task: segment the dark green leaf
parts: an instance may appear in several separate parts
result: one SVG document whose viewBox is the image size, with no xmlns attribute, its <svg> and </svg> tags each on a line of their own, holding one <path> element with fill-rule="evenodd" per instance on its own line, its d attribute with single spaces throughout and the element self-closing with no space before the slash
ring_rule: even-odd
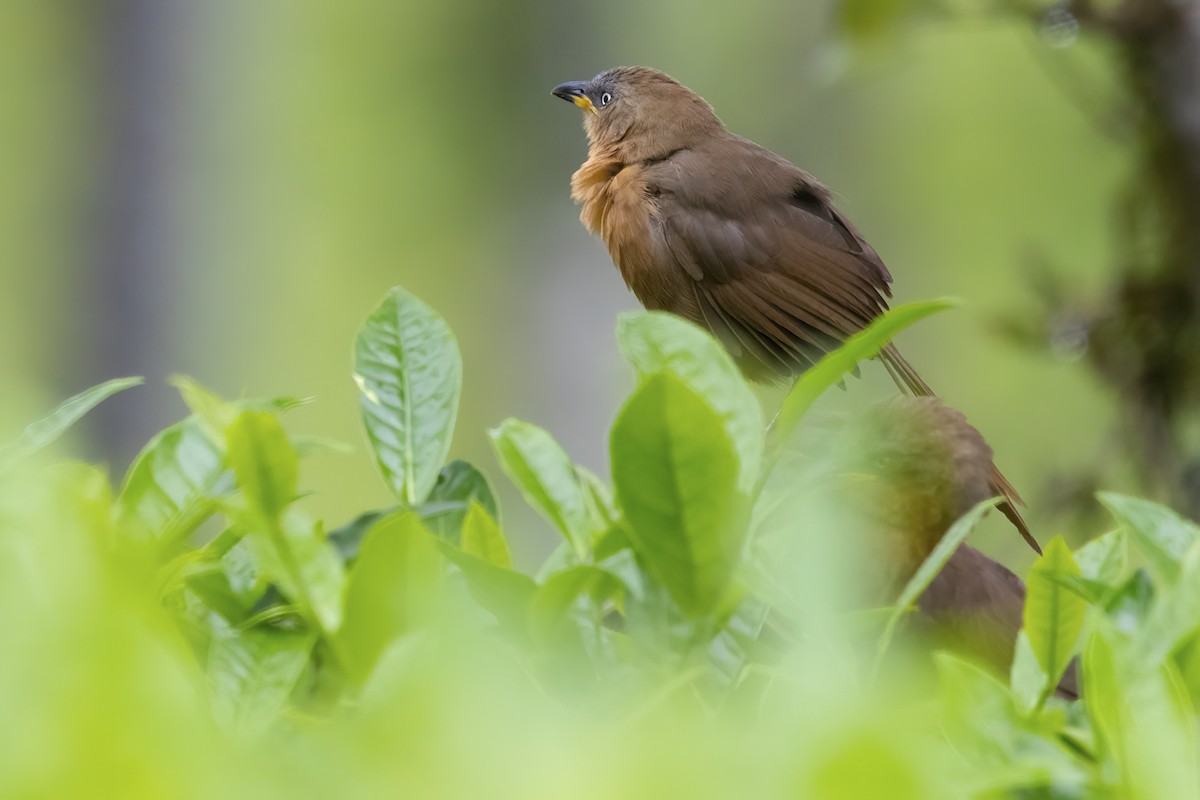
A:
<svg viewBox="0 0 1200 800">
<path fill-rule="evenodd" d="M 668 371 L 646 380 L 621 409 L 611 435 L 611 458 L 618 501 L 628 523 L 628 533 L 642 560 L 685 611 L 697 616 L 707 615 L 722 602 L 741 559 L 747 527 L 747 501 L 739 491 L 737 458 L 720 416 L 699 394 Z"/>
<path fill-rule="evenodd" d="M 443 319 L 423 302 L 397 286 L 372 313 L 357 337 L 355 352 L 355 379 L 360 391 L 362 415 L 367 434 L 384 478 L 402 504 L 413 507 L 428 498 L 450 447 L 458 408 L 462 377 L 461 357 L 453 334 Z"/>
</svg>

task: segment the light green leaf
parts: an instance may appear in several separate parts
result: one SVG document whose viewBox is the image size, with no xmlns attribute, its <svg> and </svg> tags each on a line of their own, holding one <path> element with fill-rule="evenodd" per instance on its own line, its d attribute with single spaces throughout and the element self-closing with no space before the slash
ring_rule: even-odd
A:
<svg viewBox="0 0 1200 800">
<path fill-rule="evenodd" d="M 1024 715 L 1029 716 L 1037 710 L 1049 693 L 1050 689 L 1048 676 L 1035 655 L 1026 632 L 1022 629 L 1019 633 L 1010 672 L 1010 683 L 1015 703 L 1019 711 Z"/>
<path fill-rule="evenodd" d="M 416 516 L 406 512 L 391 516 L 374 525 L 363 540 L 358 558 L 349 575 L 346 592 L 345 619 L 339 637 L 351 677 L 360 684 L 367 679 L 379 658 L 389 645 L 403 634 L 428 623 L 441 606 L 445 565 L 430 534 L 425 530 Z"/>
<path fill-rule="evenodd" d="M 382 474 L 400 502 L 411 507 L 427 499 L 450 448 L 461 391 L 462 365 L 457 343 L 448 325 L 434 310 L 406 291 L 396 286 L 368 318 L 357 337 L 355 351 L 355 379 L 360 391 L 361 409 L 366 431 Z"/>
<path fill-rule="evenodd" d="M 503 625 L 519 637 L 525 633 L 529 606 L 539 586 L 527 575 L 497 566 L 464 552 L 443 540 L 435 540 L 442 555 L 462 571 L 468 590 L 477 603 L 492 614 Z"/>
<path fill-rule="evenodd" d="M 1124 580 L 1128 562 L 1127 535 L 1124 530 L 1112 531 L 1089 542 L 1075 552 L 1074 557 L 1083 578 L 1104 584 L 1110 587 L 1116 587 Z"/>
<path fill-rule="evenodd" d="M 664 371 L 644 382 L 622 408 L 612 430 L 610 448 L 617 498 L 629 524 L 628 532 L 636 550 L 654 576 L 664 584 L 681 608 L 695 616 L 703 616 L 716 608 L 726 594 L 742 556 L 747 527 L 747 501 L 738 490 L 737 458 L 721 418 L 703 397 L 671 373 Z"/>
<path fill-rule="evenodd" d="M 14 442 L 0 449 L 0 464 L 25 458 L 49 446 L 91 410 L 108 398 L 122 391 L 143 384 L 143 378 L 131 377 L 111 380 L 88 389 L 66 400 L 47 416 L 29 425 Z"/>
<path fill-rule="evenodd" d="M 800 376 L 784 400 L 771 425 L 767 447 L 767 457 L 763 475 L 768 475 L 795 429 L 816 399 L 831 387 L 836 385 L 862 361 L 875 357 L 902 330 L 931 315 L 956 306 L 959 302 L 949 298 L 919 303 L 907 304 L 886 312 L 875 319 L 870 326 L 851 337 L 840 347 L 820 360 L 816 365 Z"/>
<path fill-rule="evenodd" d="M 622 353 L 643 380 L 667 369 L 705 399 L 723 419 L 727 433 L 739 456 L 739 488 L 748 495 L 754 491 L 761 466 L 764 444 L 762 411 L 759 402 L 725 348 L 707 331 L 676 315 L 663 312 L 639 312 L 622 315 L 618 323 L 618 340 Z"/>
<path fill-rule="evenodd" d="M 1193 549 L 1184 561 L 1181 574 L 1177 583 L 1164 589 L 1151 607 L 1144 624 L 1136 635 L 1139 645 L 1137 651 L 1142 664 L 1149 668 L 1162 663 L 1166 658 L 1191 639 L 1200 629 L 1200 549 Z"/>
<path fill-rule="evenodd" d="M 167 552 L 184 541 L 215 509 L 215 499 L 233 490 L 233 481 L 226 467 L 223 449 L 211 440 L 193 416 L 161 431 L 143 449 L 132 463 L 125 477 L 117 501 L 118 526 L 123 536 L 140 541 L 159 541 Z"/>
<path fill-rule="evenodd" d="M 283 713 L 291 694 L 308 664 L 314 641 L 312 633 L 266 628 L 252 628 L 247 630 L 230 630 L 213 638 L 208 654 L 207 671 L 212 689 L 213 713 L 219 723 L 242 733 L 256 734 L 264 732 Z"/>
<path fill-rule="evenodd" d="M 1056 685 L 1073 656 L 1075 646 L 1082 630 L 1088 602 L 1062 584 L 1063 579 L 1080 576 L 1080 570 L 1073 558 L 1070 550 L 1061 537 L 1055 537 L 1046 546 L 1042 555 L 1032 566 L 1027 578 L 1025 607 L 1023 613 L 1024 628 L 1039 663 L 1048 676 L 1050 686 Z"/>
<path fill-rule="evenodd" d="M 496 566 L 507 569 L 512 569 L 512 558 L 509 546 L 501 530 L 493 519 L 479 503 L 472 501 L 462 525 L 462 542 L 461 549 L 466 553 Z"/>
<path fill-rule="evenodd" d="M 249 533 L 249 543 L 264 572 L 279 583 L 281 589 L 317 627 L 328 634 L 340 625 L 344 579 L 341 562 L 320 525 L 286 508 L 297 495 L 298 458 L 282 428 L 272 414 L 248 410 L 239 415 L 227 432 L 228 458 L 246 500 L 246 509 L 240 521 Z"/>
<path fill-rule="evenodd" d="M 530 607 L 531 627 L 543 637 L 548 638 L 561 631 L 561 627 L 571 616 L 572 609 L 578 599 L 585 596 L 591 599 L 598 609 L 605 601 L 613 599 L 623 591 L 623 585 L 615 576 L 603 569 L 586 565 L 579 565 L 554 573 L 535 593 Z"/>
<path fill-rule="evenodd" d="M 1130 535 L 1148 560 L 1164 578 L 1172 582 L 1178 579 L 1180 572 L 1180 564 L 1187 551 L 1200 537 L 1200 528 L 1163 506 L 1141 499 L 1103 491 L 1096 496 Z"/>
<path fill-rule="evenodd" d="M 879 668 L 901 620 L 915 605 L 920 596 L 986 514 L 999 502 L 999 497 L 979 502 L 951 526 L 933 550 L 908 581 L 893 607 L 878 641 L 875 670 Z"/>
<path fill-rule="evenodd" d="M 536 426 L 509 418 L 489 433 L 501 466 L 529 503 L 562 532 L 580 558 L 585 558 L 590 551 L 593 534 L 586 493 L 570 458 L 549 433 Z"/>
</svg>

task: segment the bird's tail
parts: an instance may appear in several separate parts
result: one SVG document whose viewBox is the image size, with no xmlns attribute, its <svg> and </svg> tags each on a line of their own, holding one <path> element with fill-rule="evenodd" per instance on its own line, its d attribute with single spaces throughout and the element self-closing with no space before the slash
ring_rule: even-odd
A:
<svg viewBox="0 0 1200 800">
<path fill-rule="evenodd" d="M 1004 498 L 998 508 L 1018 531 L 1034 551 L 1040 555 L 1042 551 L 1017 507 L 1025 505 L 1018 492 L 993 463 L 989 477 L 990 486 L 993 493 Z M 916 397 L 936 397 L 935 393 L 900 353 L 894 345 L 890 344 L 879 354 L 879 359 L 883 364 L 889 375 L 902 393 Z"/>
</svg>

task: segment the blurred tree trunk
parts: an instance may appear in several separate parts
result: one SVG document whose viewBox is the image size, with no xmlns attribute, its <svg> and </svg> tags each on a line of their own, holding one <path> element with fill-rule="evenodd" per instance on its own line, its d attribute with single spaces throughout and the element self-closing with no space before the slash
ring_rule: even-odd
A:
<svg viewBox="0 0 1200 800">
<path fill-rule="evenodd" d="M 142 374 L 149 378 L 148 386 L 103 406 L 89 420 L 91 438 L 103 458 L 122 465 L 162 423 L 164 362 L 171 299 L 175 296 L 172 277 L 173 238 L 172 200 L 175 195 L 177 116 L 184 24 L 183 0 L 104 0 L 93 13 L 96 33 L 96 70 L 84 79 L 94 85 L 97 159 L 90 245 L 86 248 L 82 276 L 79 364 L 92 383 L 119 375 Z"/>
</svg>

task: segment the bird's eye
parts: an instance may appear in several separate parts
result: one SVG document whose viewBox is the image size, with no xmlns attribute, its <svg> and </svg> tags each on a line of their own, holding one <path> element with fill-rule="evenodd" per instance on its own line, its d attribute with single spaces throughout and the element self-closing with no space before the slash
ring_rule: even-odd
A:
<svg viewBox="0 0 1200 800">
<path fill-rule="evenodd" d="M 608 92 L 604 92 L 600 98 L 600 103 L 601 107 L 606 106 L 612 99 L 612 95 Z"/>
</svg>

